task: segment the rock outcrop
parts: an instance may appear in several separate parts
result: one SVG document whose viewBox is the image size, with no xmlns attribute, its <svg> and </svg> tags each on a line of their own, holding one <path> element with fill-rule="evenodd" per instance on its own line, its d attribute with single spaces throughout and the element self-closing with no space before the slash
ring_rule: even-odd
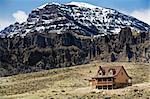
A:
<svg viewBox="0 0 150 99">
<path fill-rule="evenodd" d="M 149 62 L 150 56 L 149 50 L 150 52 L 149 34 L 144 32 L 145 33 L 136 34 L 132 33 L 130 28 L 123 28 L 120 32 L 119 34 L 113 35 L 108 35 L 97 38 L 77 35 L 76 36 L 74 31 L 67 31 L 61 34 L 53 33 L 45 33 L 41 34 L 37 33 L 31 33 L 27 35 L 27 36 L 23 38 L 18 36 L 19 37 L 11 38 L 0 38 L 0 59 L 1 57 L 0 63 L 1 61 L 0 70 L 0 76 L 6 76 L 20 73 L 33 72 L 48 69 L 66 67 L 82 64 L 89 62 L 92 60 L 98 59 L 100 61 L 112 62 L 117 61 L 126 61 L 145 62 Z"/>
</svg>

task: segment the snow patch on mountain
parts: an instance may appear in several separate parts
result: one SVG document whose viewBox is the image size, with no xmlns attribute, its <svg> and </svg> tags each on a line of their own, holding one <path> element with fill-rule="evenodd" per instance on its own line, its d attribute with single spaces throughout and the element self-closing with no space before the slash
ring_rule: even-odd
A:
<svg viewBox="0 0 150 99">
<path fill-rule="evenodd" d="M 98 36 L 96 37 L 107 35 L 117 34 L 120 32 L 121 28 L 128 27 L 138 32 L 148 31 L 150 28 L 150 26 L 147 24 L 134 18 L 135 17 L 128 16 L 117 11 L 112 9 L 102 7 L 98 7 L 93 5 L 81 2 L 73 2 L 65 4 L 53 3 L 47 3 L 37 8 L 32 10 L 28 17 L 27 21 L 21 24 L 17 23 L 11 25 L 0 32 L 0 37 L 8 37 L 19 36 L 23 37 L 27 35 L 26 34 L 34 32 L 39 33 L 47 32 L 51 33 L 55 31 L 59 34 L 64 31 L 69 30 L 77 31 L 81 35 L 91 36 L 92 34 L 94 37 Z"/>
<path fill-rule="evenodd" d="M 79 7 L 83 7 L 92 9 L 99 8 L 101 9 L 101 7 L 95 6 L 94 5 L 82 2 L 71 2 L 64 5 L 75 5 Z"/>
</svg>

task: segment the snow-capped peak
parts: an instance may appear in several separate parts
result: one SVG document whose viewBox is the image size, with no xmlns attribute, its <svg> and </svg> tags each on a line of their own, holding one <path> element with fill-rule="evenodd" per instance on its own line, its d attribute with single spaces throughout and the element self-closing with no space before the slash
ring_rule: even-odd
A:
<svg viewBox="0 0 150 99">
<path fill-rule="evenodd" d="M 75 5 L 79 7 L 83 7 L 93 9 L 97 8 L 101 8 L 101 7 L 90 4 L 82 2 L 72 2 L 65 4 L 68 5 Z"/>
<path fill-rule="evenodd" d="M 100 7 L 92 5 L 87 3 L 79 2 L 73 2 L 65 4 L 61 4 L 52 2 L 54 3 L 47 3 L 31 11 L 31 12 L 28 17 L 27 21 L 21 24 L 18 23 L 11 25 L 0 32 L 0 37 L 12 37 L 16 35 L 18 35 L 22 37 L 26 36 L 26 34 L 33 32 L 42 33 L 46 31 L 48 32 L 55 31 L 60 34 L 62 30 L 63 31 L 71 30 L 76 31 L 82 35 L 91 36 L 89 35 L 100 36 L 111 34 L 118 34 L 121 28 L 128 27 L 129 27 L 134 30 L 141 32 L 142 31 L 147 31 L 150 27 L 149 25 L 130 16 L 128 16 L 117 11 L 109 8 Z"/>
<path fill-rule="evenodd" d="M 52 5 L 50 4 L 59 5 L 60 7 L 61 4 L 54 2 L 50 3 L 48 3 L 44 4 L 39 7 L 38 8 L 38 9 L 42 9 L 43 8 L 47 5 Z"/>
<path fill-rule="evenodd" d="M 46 4 L 39 6 L 38 9 L 41 9 L 50 3 L 46 3 Z"/>
</svg>

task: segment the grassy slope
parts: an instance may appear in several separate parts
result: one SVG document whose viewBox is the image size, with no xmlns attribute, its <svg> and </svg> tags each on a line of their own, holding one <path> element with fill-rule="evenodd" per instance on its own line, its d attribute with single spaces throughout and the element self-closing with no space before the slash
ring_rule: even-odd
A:
<svg viewBox="0 0 150 99">
<path fill-rule="evenodd" d="M 55 98 L 63 99 L 66 98 L 89 98 L 89 99 L 93 98 L 104 97 L 108 95 L 115 99 L 118 98 L 124 98 L 122 97 L 129 98 L 142 98 L 140 99 L 150 97 L 150 83 L 149 64 L 133 63 L 125 63 L 121 62 L 109 63 L 100 63 L 95 61 L 89 64 L 72 67 L 57 69 L 56 69 L 45 71 L 35 73 L 21 74 L 9 77 L 6 77 L 0 78 L 0 97 L 6 99 L 11 98 L 9 99 L 15 98 L 13 99 L 19 98 L 28 99 L 32 99 Z M 90 88 L 89 83 L 87 79 L 95 75 L 99 65 L 104 66 L 124 66 L 127 71 L 127 72 L 133 79 L 133 86 L 121 89 L 114 90 L 108 91 L 99 91 L 96 93 Z"/>
</svg>

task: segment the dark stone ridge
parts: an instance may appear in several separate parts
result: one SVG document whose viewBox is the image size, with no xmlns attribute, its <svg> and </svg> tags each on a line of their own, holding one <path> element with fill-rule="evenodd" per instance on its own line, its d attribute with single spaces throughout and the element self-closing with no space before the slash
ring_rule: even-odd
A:
<svg viewBox="0 0 150 99">
<path fill-rule="evenodd" d="M 100 61 L 110 62 L 119 61 L 125 61 L 146 62 L 150 62 L 150 50 L 149 37 L 149 33 L 144 32 L 135 34 L 136 33 L 132 33 L 130 28 L 123 28 L 120 32 L 119 34 L 113 35 L 108 35 L 95 38 L 77 35 L 76 35 L 75 31 L 65 31 L 65 32 L 61 34 L 53 33 L 30 33 L 26 36 L 23 38 L 19 36 L 18 36 L 11 38 L 0 38 L 0 76 L 7 76 L 20 73 L 35 72 L 37 71 L 50 69 L 55 68 L 67 67 L 86 63 L 91 62 L 89 61 L 98 59 Z"/>
</svg>

